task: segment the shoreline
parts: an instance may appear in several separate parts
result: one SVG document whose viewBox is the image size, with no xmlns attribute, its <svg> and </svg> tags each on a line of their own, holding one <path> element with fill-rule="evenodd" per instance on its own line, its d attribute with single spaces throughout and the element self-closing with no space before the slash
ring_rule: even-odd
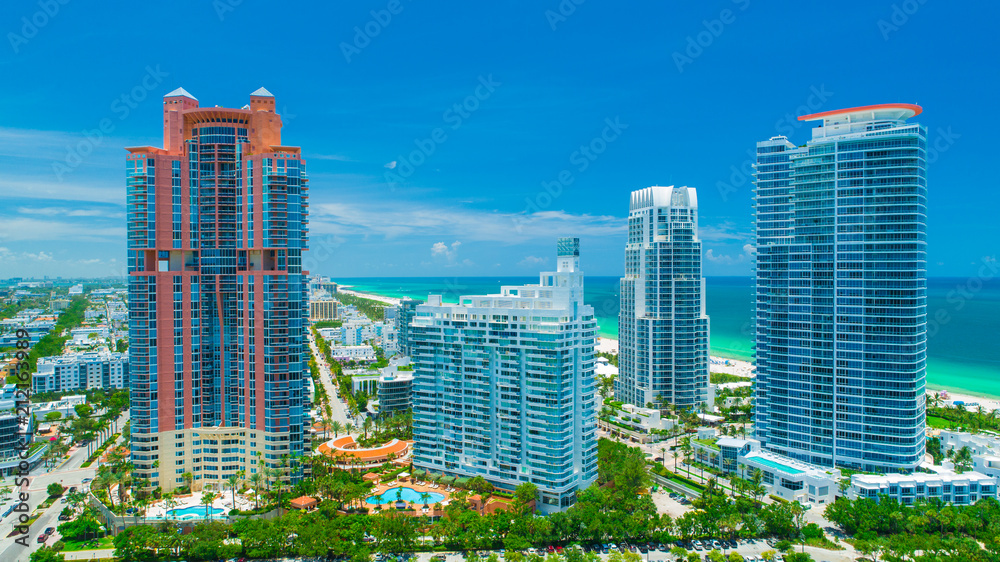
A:
<svg viewBox="0 0 1000 562">
<path fill-rule="evenodd" d="M 926 395 L 931 398 L 936 394 L 944 394 L 941 398 L 943 402 L 963 401 L 966 405 L 972 404 L 981 406 L 986 410 L 1000 410 L 1000 396 L 994 396 L 954 387 L 950 388 L 937 385 L 926 385 Z M 754 379 L 755 366 L 749 361 L 721 356 L 711 355 L 710 372 L 725 373 Z M 610 338 L 600 337 L 597 346 L 597 351 L 618 354 L 618 340 Z M 728 361 L 730 365 L 724 365 Z"/>
<path fill-rule="evenodd" d="M 338 286 L 337 291 L 349 295 L 376 301 L 395 306 L 401 302 L 401 299 L 363 292 L 349 289 L 350 286 Z"/>
<path fill-rule="evenodd" d="M 947 392 L 949 401 L 959 400 L 967 403 L 975 403 L 988 410 L 1000 410 L 1000 395 L 992 395 L 955 387 L 926 384 L 926 396 L 932 396 L 937 393 Z M 755 367 L 752 362 L 742 358 L 727 357 L 724 353 L 710 356 L 710 372 L 726 373 L 753 379 Z M 393 306 L 398 305 L 401 299 L 351 289 L 349 285 L 341 285 L 337 291 L 350 295 L 377 301 Z M 598 335 L 597 352 L 618 354 L 618 339 Z"/>
</svg>

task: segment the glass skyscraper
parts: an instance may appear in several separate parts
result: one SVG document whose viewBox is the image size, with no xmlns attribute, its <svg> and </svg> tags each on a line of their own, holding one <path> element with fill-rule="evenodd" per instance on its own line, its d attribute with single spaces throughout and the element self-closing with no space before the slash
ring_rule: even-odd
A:
<svg viewBox="0 0 1000 562">
<path fill-rule="evenodd" d="M 164 97 L 164 147 L 131 147 L 126 160 L 128 240 L 131 412 L 131 446 L 136 475 L 167 491 L 186 485 L 183 474 L 191 472 L 193 489 L 221 488 L 227 477 L 243 469 L 247 477 L 260 470 L 261 463 L 274 469 L 303 452 L 303 373 L 307 372 L 303 332 L 308 313 L 307 285 L 301 269 L 301 255 L 306 246 L 306 174 L 299 148 L 281 144 L 281 118 L 275 111 L 275 98 L 261 87 L 243 108 L 200 107 L 197 100 L 181 88 Z M 286 477 L 294 482 L 298 476 L 293 468 Z"/>
<path fill-rule="evenodd" d="M 702 245 L 698 235 L 698 209 L 696 189 L 688 187 L 663 187 L 655 186 L 631 193 L 625 265 L 625 276 L 621 280 L 621 305 L 619 317 L 619 374 L 615 381 L 615 399 L 643 407 L 668 403 L 687 408 L 698 408 L 709 401 L 709 319 L 705 312 L 705 282 L 702 276 Z"/>
<path fill-rule="evenodd" d="M 461 477 L 481 476 L 498 488 L 509 491 L 528 481 L 538 486 L 538 510 L 547 513 L 567 508 L 575 502 L 577 493 L 597 479 L 597 458 L 594 345 L 597 327 L 592 306 L 584 304 L 584 277 L 579 268 L 579 239 L 563 238 L 558 241 L 558 271 L 541 273 L 539 285 L 503 286 L 500 294 L 461 296 L 457 304 L 443 303 L 440 295 L 430 295 L 427 303 L 418 306 L 410 327 L 414 370 L 413 397 L 414 468 Z"/>
<path fill-rule="evenodd" d="M 820 121 L 808 143 L 798 147 L 781 136 L 757 143 L 755 190 L 756 252 L 755 290 L 756 402 L 755 436 L 770 450 L 811 463 L 870 471 L 906 471 L 923 461 L 925 447 L 926 277 L 926 129 L 905 120 L 922 112 L 918 105 L 887 104 L 832 111 L 799 117 L 805 121 Z"/>
</svg>

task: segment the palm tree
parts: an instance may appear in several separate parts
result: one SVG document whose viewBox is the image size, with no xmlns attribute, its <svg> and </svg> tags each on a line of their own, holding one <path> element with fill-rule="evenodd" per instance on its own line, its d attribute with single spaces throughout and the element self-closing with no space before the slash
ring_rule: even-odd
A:
<svg viewBox="0 0 1000 562">
<path fill-rule="evenodd" d="M 332 421 L 331 425 L 331 429 L 333 430 L 335 434 L 335 438 L 339 436 L 339 432 L 343 430 L 343 425 L 338 421 Z"/>
<path fill-rule="evenodd" d="M 804 511 L 802 506 L 798 501 L 794 501 L 788 506 L 793 519 L 793 524 L 796 530 L 796 537 L 801 540 L 801 533 L 804 515 Z M 804 552 L 804 540 L 801 541 L 802 547 L 801 552 Z"/>
<path fill-rule="evenodd" d="M 280 469 L 276 473 L 276 483 L 278 487 L 278 505 L 279 517 L 281 513 L 281 493 L 284 482 L 285 472 L 289 465 L 289 456 L 287 455 L 282 455 L 280 463 Z"/>
<path fill-rule="evenodd" d="M 128 493 L 127 495 L 128 486 L 132 484 L 132 472 L 135 471 L 135 465 L 130 461 L 119 466 L 116 473 L 118 482 L 118 504 L 123 505 L 128 499 Z"/>
<path fill-rule="evenodd" d="M 755 501 L 759 503 L 761 497 L 763 496 L 764 490 L 762 483 L 763 481 L 763 472 L 757 467 L 752 474 L 753 492 L 754 497 Z"/>
<path fill-rule="evenodd" d="M 372 429 L 374 424 L 370 417 L 365 417 L 362 426 L 365 435 L 365 439 L 367 439 L 369 433 Z"/>
<path fill-rule="evenodd" d="M 235 509 L 236 505 L 235 498 L 235 489 L 241 480 L 241 476 L 235 473 L 230 475 L 227 479 L 228 484 L 231 489 L 232 494 L 233 508 Z"/>
<path fill-rule="evenodd" d="M 250 479 L 251 484 L 254 486 L 255 511 L 258 507 L 258 502 L 259 494 L 263 479 L 263 475 L 259 471 L 251 474 Z"/>
<path fill-rule="evenodd" d="M 91 485 L 93 489 L 104 489 L 107 493 L 111 509 L 114 508 L 113 498 L 111 493 L 111 489 L 115 483 L 113 475 L 105 464 L 99 468 L 96 476 Z"/>
<path fill-rule="evenodd" d="M 964 446 L 955 453 L 953 460 L 956 472 L 960 474 L 971 468 L 973 463 L 971 451 L 968 446 Z"/>
<path fill-rule="evenodd" d="M 214 492 L 209 491 L 207 492 L 203 492 L 201 500 L 201 504 L 206 505 L 206 515 L 210 521 L 212 517 L 212 504 L 217 496 Z"/>
<path fill-rule="evenodd" d="M 193 491 L 192 489 L 193 479 L 193 474 L 190 472 L 186 472 L 182 474 L 182 478 L 187 486 L 189 493 Z"/>
<path fill-rule="evenodd" d="M 349 434 L 353 432 L 355 428 L 353 424 L 349 422 L 348 422 L 345 427 L 345 432 Z"/>
</svg>

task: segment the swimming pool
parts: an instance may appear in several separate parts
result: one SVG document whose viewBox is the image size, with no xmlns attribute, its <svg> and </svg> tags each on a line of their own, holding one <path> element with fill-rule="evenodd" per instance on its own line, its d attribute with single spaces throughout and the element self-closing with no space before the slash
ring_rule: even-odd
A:
<svg viewBox="0 0 1000 562">
<path fill-rule="evenodd" d="M 752 457 L 755 462 L 781 471 L 787 474 L 794 475 L 803 473 L 804 471 L 790 467 L 786 465 L 761 457 Z"/>
<path fill-rule="evenodd" d="M 366 502 L 373 505 L 381 505 L 390 504 L 396 501 L 400 498 L 404 501 L 411 503 L 418 503 L 423 504 L 424 500 L 421 493 L 409 487 L 398 487 L 396 488 L 391 488 L 381 494 L 382 495 L 367 497 Z M 427 492 L 428 496 L 426 502 L 429 505 L 439 502 L 445 498 L 443 494 L 432 492 Z"/>
<path fill-rule="evenodd" d="M 213 516 L 219 516 L 225 513 L 224 509 L 214 507 L 210 508 L 204 505 L 197 505 L 168 511 L 165 518 L 170 519 L 188 520 L 199 519 L 207 519 L 209 514 Z"/>
</svg>

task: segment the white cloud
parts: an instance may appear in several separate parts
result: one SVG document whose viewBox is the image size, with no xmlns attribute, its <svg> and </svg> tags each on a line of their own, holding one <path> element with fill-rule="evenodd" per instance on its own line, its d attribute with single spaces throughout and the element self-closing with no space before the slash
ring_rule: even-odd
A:
<svg viewBox="0 0 1000 562">
<path fill-rule="evenodd" d="M 467 208 L 462 206 L 434 206 L 406 201 L 383 200 L 373 203 L 316 203 L 310 205 L 310 233 L 315 234 L 378 236 L 391 239 L 407 236 L 460 237 L 468 241 L 486 241 L 515 244 L 533 240 L 553 240 L 561 236 L 608 236 L 625 234 L 627 228 L 626 219 L 612 216 L 576 215 L 560 211 L 545 211 L 533 213 L 511 213 Z"/>
<path fill-rule="evenodd" d="M 432 256 L 439 257 L 444 257 L 449 263 L 453 263 L 457 255 L 458 249 L 461 245 L 461 241 L 455 241 L 450 246 L 442 242 L 437 242 L 432 245 L 431 250 Z"/>
<path fill-rule="evenodd" d="M 397 161 L 392 161 L 384 165 L 385 168 L 391 169 L 395 169 L 397 165 Z"/>
<path fill-rule="evenodd" d="M 543 258 L 529 255 L 516 264 L 519 266 L 536 266 L 544 264 L 547 262 L 547 258 Z"/>
<path fill-rule="evenodd" d="M 99 242 L 121 241 L 124 247 L 126 232 L 125 226 L 118 226 L 112 227 L 81 223 L 71 223 L 22 217 L 0 220 L 0 240 L 7 241 L 49 241 L 53 240 L 63 242 L 71 241 L 76 242 L 101 241 Z"/>
<path fill-rule="evenodd" d="M 75 209 L 63 207 L 18 207 L 18 213 L 24 215 L 60 216 L 67 217 L 93 217 L 120 218 L 124 216 L 123 212 L 112 211 L 94 208 L 82 209 Z"/>
<path fill-rule="evenodd" d="M 108 187 L 107 182 L 93 183 L 86 181 L 74 181 L 69 175 L 66 181 L 61 183 L 52 176 L 44 176 L 40 178 L 18 177 L 6 173 L 0 175 L 0 198 L 11 199 L 17 198 L 80 201 L 103 203 L 112 203 L 124 205 L 126 200 L 126 187 L 124 181 L 117 187 Z"/>
<path fill-rule="evenodd" d="M 730 221 L 725 221 L 721 223 L 713 225 L 703 225 L 699 226 L 698 234 L 700 239 L 706 241 L 746 240 L 750 237 L 750 233 L 741 233 Z"/>
<path fill-rule="evenodd" d="M 749 260 L 755 254 L 755 248 L 750 244 L 745 244 L 742 248 L 742 253 L 734 257 L 730 255 L 726 254 L 717 255 L 713 249 L 708 249 L 705 254 L 705 259 L 711 262 L 727 265 L 739 264 Z"/>
<path fill-rule="evenodd" d="M 311 159 L 316 160 L 327 160 L 345 162 L 355 162 L 355 160 L 347 156 L 336 154 L 306 154 L 304 156 L 307 161 Z"/>
</svg>

